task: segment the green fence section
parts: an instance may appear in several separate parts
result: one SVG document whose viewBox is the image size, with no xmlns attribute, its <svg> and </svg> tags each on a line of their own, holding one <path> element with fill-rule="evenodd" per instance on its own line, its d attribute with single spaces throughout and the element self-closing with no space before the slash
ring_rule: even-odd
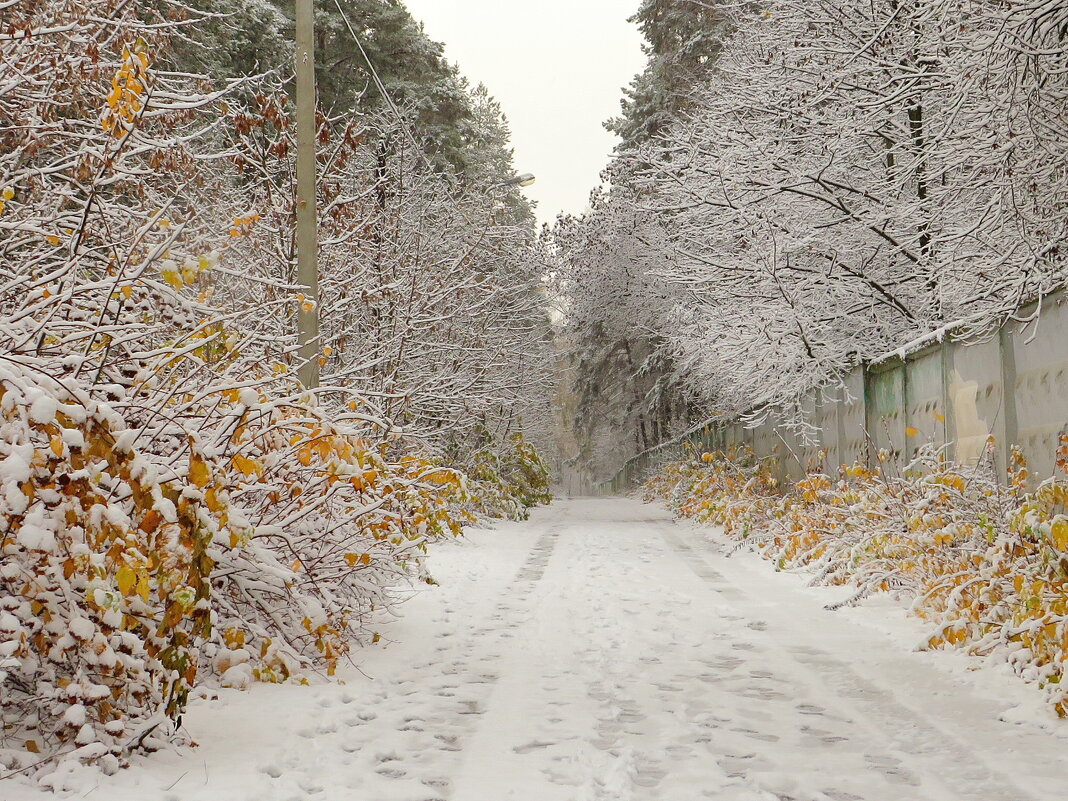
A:
<svg viewBox="0 0 1068 801">
<path fill-rule="evenodd" d="M 1034 482 L 1053 474 L 1059 437 L 1068 423 L 1068 305 L 1063 291 L 1023 307 L 1012 321 L 984 335 L 965 338 L 960 327 L 950 327 L 849 372 L 840 386 L 826 387 L 801 400 L 808 435 L 785 425 L 772 409 L 759 426 L 725 418 L 709 420 L 674 439 L 630 458 L 612 479 L 597 486 L 598 494 L 619 494 L 628 491 L 660 465 L 694 451 L 721 450 L 742 442 L 750 446 L 758 457 L 773 457 L 780 482 L 795 481 L 811 469 L 834 472 L 841 464 L 882 459 L 902 469 L 923 445 L 931 444 L 944 449 L 949 458 L 965 464 L 976 464 L 991 441 L 995 442 L 998 462 L 1004 473 L 1010 443 L 1023 450 Z"/>
</svg>

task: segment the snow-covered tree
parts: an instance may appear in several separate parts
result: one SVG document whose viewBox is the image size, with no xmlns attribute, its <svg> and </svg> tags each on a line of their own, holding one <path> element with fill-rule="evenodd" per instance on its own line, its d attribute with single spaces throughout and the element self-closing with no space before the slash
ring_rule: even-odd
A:
<svg viewBox="0 0 1068 801">
<path fill-rule="evenodd" d="M 657 333 L 693 389 L 716 411 L 733 414 L 764 406 L 793 407 L 802 395 L 865 360 L 956 319 L 972 320 L 980 326 L 1011 313 L 1022 301 L 1064 283 L 1064 132 L 1063 13 L 1045 3 L 997 6 L 954 0 L 890 0 L 876 3 L 774 2 L 731 9 L 726 37 L 706 86 L 693 86 L 689 106 L 658 138 L 621 154 L 612 170 L 616 197 L 660 236 L 643 238 L 646 282 L 665 281 L 682 291 L 671 312 L 660 315 Z"/>
<path fill-rule="evenodd" d="M 607 122 L 606 127 L 621 137 L 625 146 L 631 147 L 657 137 L 691 101 L 694 91 L 708 79 L 727 33 L 730 5 L 718 1 L 698 2 L 691 0 L 643 0 L 638 10 L 629 20 L 638 26 L 646 41 L 643 47 L 648 60 L 644 71 L 636 76 L 625 93 L 620 116 Z"/>
</svg>

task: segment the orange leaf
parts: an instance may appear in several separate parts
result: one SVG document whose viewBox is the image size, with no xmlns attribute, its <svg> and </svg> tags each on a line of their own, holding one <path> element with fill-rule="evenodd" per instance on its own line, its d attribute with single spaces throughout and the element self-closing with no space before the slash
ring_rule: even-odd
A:
<svg viewBox="0 0 1068 801">
<path fill-rule="evenodd" d="M 151 534 L 156 531 L 162 521 L 162 515 L 156 510 L 152 508 L 144 517 L 139 525 L 139 529 L 147 534 Z"/>
</svg>

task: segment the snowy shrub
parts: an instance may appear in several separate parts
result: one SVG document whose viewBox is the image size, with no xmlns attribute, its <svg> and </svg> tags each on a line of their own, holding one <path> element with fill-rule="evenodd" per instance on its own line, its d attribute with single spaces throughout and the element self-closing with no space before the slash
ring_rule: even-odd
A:
<svg viewBox="0 0 1068 801">
<path fill-rule="evenodd" d="M 217 461 L 219 471 L 207 491 L 207 504 L 225 520 L 227 536 L 216 541 L 212 554 L 219 567 L 212 583 L 221 639 L 211 650 L 213 664 L 225 684 L 245 685 L 248 680 L 281 681 L 308 667 L 333 674 L 338 661 L 355 642 L 376 639 L 371 627 L 375 610 L 390 606 L 389 588 L 405 583 L 412 574 L 429 581 L 420 560 L 428 542 L 457 535 L 466 519 L 459 506 L 466 500 L 462 475 L 411 454 L 393 459 L 386 455 L 403 443 L 373 443 L 335 422 L 318 409 L 292 400 L 277 403 L 246 389 L 243 402 L 224 403 L 230 433 Z"/>
<path fill-rule="evenodd" d="M 202 508 L 202 494 L 180 474 L 194 473 L 199 457 L 190 450 L 183 465 L 156 465 L 131 446 L 135 436 L 112 409 L 93 401 L 71 382 L 56 381 L 11 361 L 0 368 L 0 513 L 8 524 L 0 542 L 3 561 L 0 571 L 0 762 L 15 768 L 39 754 L 62 753 L 71 759 L 103 758 L 105 766 L 117 767 L 117 757 L 144 740 L 168 716 L 178 715 L 197 676 L 197 642 L 210 634 L 208 575 L 213 567 L 208 552 L 218 524 Z"/>
<path fill-rule="evenodd" d="M 293 379 L 293 317 L 304 300 L 292 288 L 289 242 L 291 204 L 251 211 L 223 121 L 247 126 L 268 114 L 285 130 L 282 107 L 207 85 L 199 78 L 156 67 L 155 57 L 168 48 L 169 25 L 145 4 L 78 0 L 67 3 L 19 2 L 5 9 L 0 62 L 20 65 L 0 95 L 0 516 L 0 767 L 33 772 L 59 790 L 72 767 L 89 760 L 115 770 L 134 749 L 153 747 L 172 734 L 193 685 L 203 680 L 244 688 L 253 680 L 283 681 L 314 670 L 328 676 L 354 644 L 377 639 L 373 625 L 391 604 L 391 588 L 427 576 L 421 559 L 428 542 L 457 534 L 469 519 L 465 478 L 435 457 L 432 445 L 404 437 L 368 399 L 339 380 L 324 397 L 313 397 Z M 519 442 L 506 465 L 505 488 L 538 461 Z M 366 233 L 360 217 L 329 216 L 334 233 L 348 242 Z M 286 172 L 280 167 L 263 179 L 276 190 Z M 359 144 L 346 128 L 347 146 Z"/>
<path fill-rule="evenodd" d="M 519 432 L 509 436 L 502 452 L 487 448 L 475 454 L 473 465 L 468 467 L 468 485 L 470 489 L 472 506 L 477 514 L 514 520 L 526 520 L 529 516 L 529 508 L 552 502 L 549 470 L 534 447 Z"/>
<path fill-rule="evenodd" d="M 1061 687 L 1068 651 L 1068 437 L 1063 434 L 1058 455 L 1058 474 L 1028 493 L 1026 463 L 1014 449 L 1007 483 L 998 481 L 991 445 L 978 465 L 968 468 L 948 462 L 939 453 L 925 452 L 900 476 L 858 464 L 843 468 L 836 477 L 813 473 L 783 492 L 776 492 L 767 465 L 755 462 L 747 451 L 709 454 L 668 465 L 646 485 L 646 499 L 666 499 L 677 515 L 723 526 L 725 533 L 773 560 L 779 569 L 807 568 L 815 583 L 855 585 L 856 591 L 838 606 L 857 602 L 873 592 L 890 591 L 910 602 L 912 611 L 933 625 L 928 647 L 960 647 L 971 653 L 1006 660 L 1025 678 L 1042 684 L 1059 714 L 1068 717 L 1068 695 Z"/>
</svg>

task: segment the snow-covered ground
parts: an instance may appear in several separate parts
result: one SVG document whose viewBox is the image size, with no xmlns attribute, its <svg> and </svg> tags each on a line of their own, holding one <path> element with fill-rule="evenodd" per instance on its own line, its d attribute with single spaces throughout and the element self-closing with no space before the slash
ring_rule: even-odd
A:
<svg viewBox="0 0 1068 801">
<path fill-rule="evenodd" d="M 978 663 L 962 656 L 911 652 L 924 629 L 891 603 L 831 613 L 822 608 L 841 591 L 807 589 L 799 576 L 778 574 L 752 554 L 725 557 L 713 534 L 673 523 L 662 509 L 623 499 L 565 501 L 538 512 L 529 524 L 504 524 L 435 549 L 430 565 L 441 585 L 420 590 L 404 605 L 401 618 L 385 630 L 385 647 L 358 652 L 361 672 L 351 668 L 341 683 L 312 686 L 263 686 L 193 703 L 184 724 L 200 747 L 145 757 L 114 777 L 86 771 L 75 797 L 115 801 L 507 801 L 690 801 L 695 799 L 829 801 L 1040 801 L 1068 792 L 1068 728 L 1043 708 L 1039 693 L 1002 670 L 974 670 Z M 41 801 L 41 791 L 9 779 L 0 786 L 3 801 Z"/>
</svg>

